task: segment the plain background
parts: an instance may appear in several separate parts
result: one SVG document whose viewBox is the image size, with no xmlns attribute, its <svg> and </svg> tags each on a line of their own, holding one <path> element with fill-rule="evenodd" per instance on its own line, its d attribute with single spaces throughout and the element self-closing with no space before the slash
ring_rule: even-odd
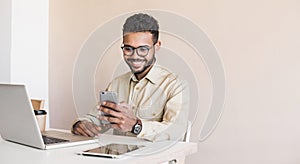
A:
<svg viewBox="0 0 300 164">
<path fill-rule="evenodd" d="M 130 0 L 125 2 L 121 1 L 93 0 L 49 0 L 49 13 L 47 1 L 30 0 L 25 2 L 13 0 L 13 11 L 1 10 L 1 52 L 1 81 L 19 82 L 27 78 L 30 73 L 37 71 L 37 77 L 41 77 L 43 86 L 31 86 L 30 92 L 37 96 L 47 97 L 49 92 L 50 127 L 59 128 L 69 128 L 76 115 L 72 91 L 72 79 L 74 64 L 82 46 L 91 33 L 101 25 L 115 17 L 124 13 L 147 9 L 155 9 L 169 11 L 185 17 L 199 26 L 209 37 L 217 48 L 224 65 L 226 77 L 226 101 L 223 114 L 217 127 L 207 140 L 199 143 L 197 153 L 187 157 L 187 163 L 202 163 L 209 164 L 232 163 L 236 164 L 245 163 L 280 163 L 296 164 L 300 162 L 299 152 L 300 148 L 299 105 L 300 93 L 299 58 L 300 32 L 300 2 L 296 0 L 277 1 L 271 0 L 210 0 L 200 1 L 158 0 L 146 1 Z M 204 80 L 201 84 L 200 106 L 205 110 L 210 102 L 209 95 L 211 86 L 207 81 L 207 75 L 201 63 L 199 69 L 199 78 Z M 199 129 L 202 122 L 203 114 L 199 112 L 199 116 L 193 125 L 191 140 L 197 142 Z M 16 13 L 16 2 L 23 3 L 19 8 L 26 6 L 38 8 L 42 11 L 30 10 Z M 41 70 L 31 68 L 36 68 L 34 64 L 23 65 L 19 60 L 24 62 L 29 59 L 39 61 Z M 2 0 L 0 9 L 6 9 L 11 7 L 7 0 Z M 166 45 L 172 45 L 172 39 L 165 35 Z M 26 35 L 20 41 L 18 36 L 25 31 Z M 16 24 L 10 27 L 10 15 Z M 48 91 L 40 92 L 45 85 Z M 28 83 L 40 84 L 36 81 L 32 82 L 28 79 Z M 11 51 L 13 55 L 4 55 Z M 102 81 L 97 75 L 96 81 Z M 37 13 L 44 13 L 39 18 Z M 25 20 L 21 14 L 28 16 Z M 49 48 L 48 45 L 48 35 L 44 36 L 49 33 Z M 37 55 L 32 58 L 32 52 Z M 43 59 L 34 58 L 43 56 Z M 8 63 L 2 62 L 10 59 Z M 98 84 L 104 86 L 107 84 Z"/>
</svg>

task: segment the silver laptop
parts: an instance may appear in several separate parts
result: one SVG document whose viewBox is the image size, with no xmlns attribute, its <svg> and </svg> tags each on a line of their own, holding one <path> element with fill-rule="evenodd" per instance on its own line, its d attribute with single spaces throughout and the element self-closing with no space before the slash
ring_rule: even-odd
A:
<svg viewBox="0 0 300 164">
<path fill-rule="evenodd" d="M 25 145 L 41 149 L 48 149 L 79 145 L 81 144 L 96 143 L 97 141 L 96 139 L 72 134 L 58 131 L 46 131 L 42 133 L 39 128 L 29 96 L 26 89 L 25 85 L 9 84 L 0 84 L 0 134 L 3 139 Z"/>
</svg>

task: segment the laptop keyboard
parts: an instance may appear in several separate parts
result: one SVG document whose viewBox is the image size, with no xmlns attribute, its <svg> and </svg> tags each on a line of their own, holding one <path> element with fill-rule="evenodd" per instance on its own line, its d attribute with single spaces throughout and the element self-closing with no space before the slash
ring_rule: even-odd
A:
<svg viewBox="0 0 300 164">
<path fill-rule="evenodd" d="M 69 142 L 69 140 L 67 140 L 56 138 L 51 137 L 47 136 L 42 136 L 43 140 L 45 144 L 52 144 L 65 142 Z"/>
</svg>

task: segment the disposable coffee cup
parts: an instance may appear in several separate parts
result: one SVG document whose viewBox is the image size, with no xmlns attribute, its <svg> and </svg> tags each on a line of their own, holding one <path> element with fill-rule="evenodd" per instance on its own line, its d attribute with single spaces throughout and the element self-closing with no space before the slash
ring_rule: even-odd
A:
<svg viewBox="0 0 300 164">
<path fill-rule="evenodd" d="M 40 129 L 40 131 L 45 131 L 46 123 L 46 116 L 47 112 L 44 110 L 34 110 L 35 115 Z"/>
</svg>

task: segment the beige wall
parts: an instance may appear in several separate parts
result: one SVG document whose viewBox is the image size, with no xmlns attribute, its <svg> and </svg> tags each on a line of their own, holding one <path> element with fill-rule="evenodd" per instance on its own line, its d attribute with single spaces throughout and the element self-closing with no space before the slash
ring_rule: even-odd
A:
<svg viewBox="0 0 300 164">
<path fill-rule="evenodd" d="M 199 143 L 198 153 L 188 157 L 187 163 L 204 163 L 208 164 L 231 163 L 300 163 L 300 158 L 298 154 L 300 150 L 300 129 L 298 125 L 300 112 L 299 108 L 300 88 L 299 64 L 300 26 L 300 2 L 296 0 L 292 1 L 256 0 L 251 1 L 239 0 L 191 1 L 168 0 L 162 1 L 155 0 L 142 2 L 137 0 L 124 2 L 120 1 L 92 0 L 83 1 L 75 0 L 51 0 L 50 5 L 49 91 L 50 126 L 58 128 L 68 128 L 72 121 L 76 116 L 72 92 L 72 79 L 74 64 L 82 46 L 91 33 L 102 24 L 123 13 L 146 9 L 159 9 L 169 11 L 188 18 L 204 30 L 214 43 L 220 54 L 225 68 L 227 89 L 225 109 L 221 119 L 213 134 L 203 142 Z M 200 100 L 200 108 L 206 109 L 210 101 L 210 83 L 204 82 L 201 87 L 204 93 Z M 196 141 L 198 137 L 198 132 L 205 112 L 200 111 L 198 119 L 194 122 L 191 140 Z M 198 76 L 207 82 L 207 76 L 204 71 Z M 102 80 L 96 78 L 97 82 Z"/>
</svg>

